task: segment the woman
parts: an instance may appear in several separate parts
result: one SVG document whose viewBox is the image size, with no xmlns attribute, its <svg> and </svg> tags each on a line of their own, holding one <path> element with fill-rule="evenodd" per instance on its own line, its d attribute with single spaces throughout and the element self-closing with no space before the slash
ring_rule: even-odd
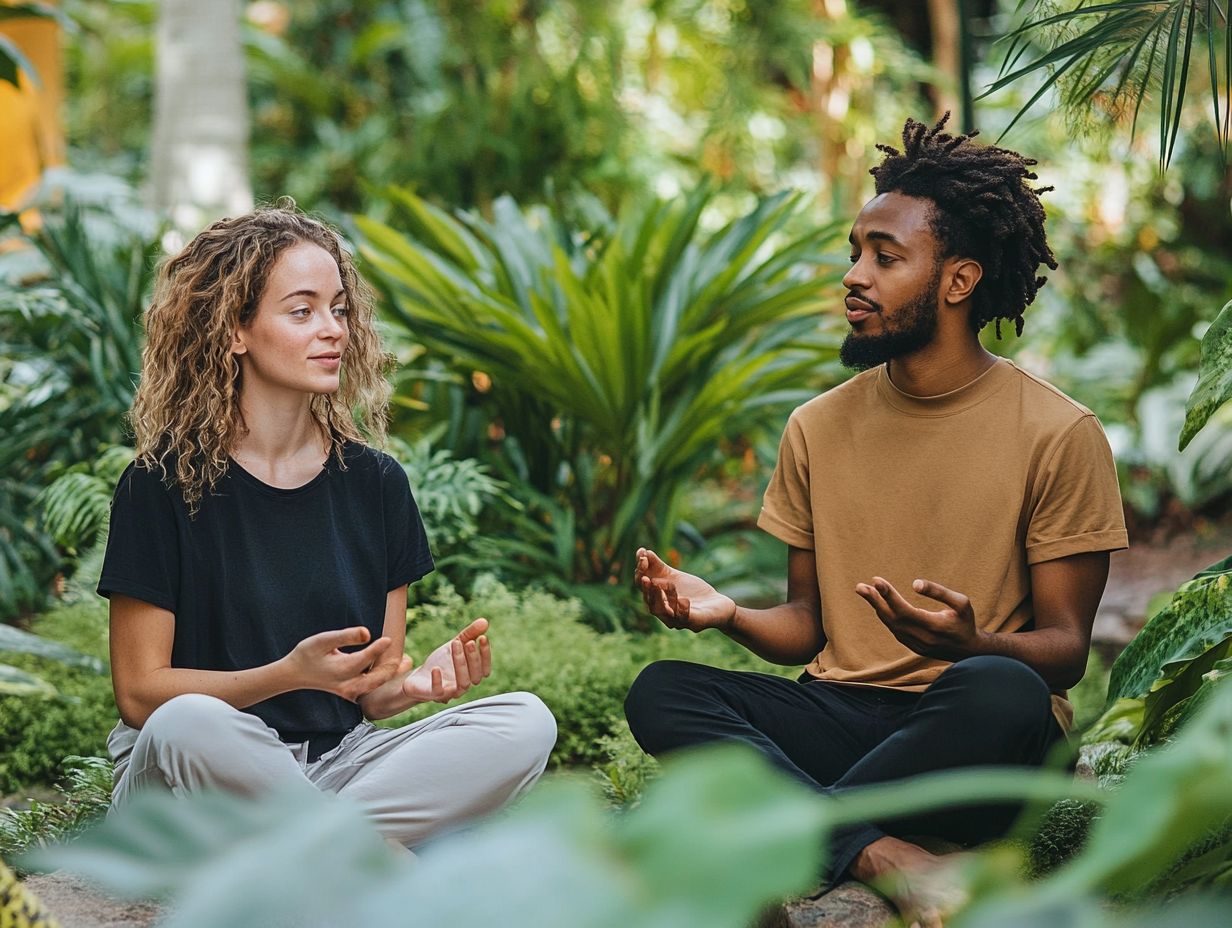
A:
<svg viewBox="0 0 1232 928">
<path fill-rule="evenodd" d="M 213 787 L 251 795 L 284 783 L 304 781 L 359 802 L 390 841 L 411 848 L 443 829 L 499 806 L 530 786 L 542 773 L 555 738 L 555 723 L 543 703 L 527 692 L 488 697 L 393 731 L 370 724 L 426 701 L 447 702 L 488 676 L 492 664 L 485 619 L 477 619 L 416 667 L 403 655 L 407 586 L 434 568 L 425 533 L 404 472 L 390 457 L 364 444 L 360 430 L 383 439 L 388 394 L 370 294 L 334 231 L 290 208 L 267 208 L 212 224 L 163 267 L 149 312 L 142 374 L 132 412 L 137 457 L 117 485 L 99 593 L 110 598 L 110 645 L 114 689 L 121 718 L 108 743 L 116 765 L 115 804 L 150 786 L 182 794 Z"/>
</svg>

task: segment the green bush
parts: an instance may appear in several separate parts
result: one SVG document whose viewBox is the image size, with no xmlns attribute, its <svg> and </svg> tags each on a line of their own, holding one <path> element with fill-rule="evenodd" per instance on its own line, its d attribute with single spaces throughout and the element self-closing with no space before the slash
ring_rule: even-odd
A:
<svg viewBox="0 0 1232 928">
<path fill-rule="evenodd" d="M 3 662 L 35 675 L 55 687 L 55 696 L 0 696 L 0 794 L 15 792 L 33 785 L 50 785 L 60 777 L 62 761 L 69 755 L 106 756 L 106 737 L 118 718 L 109 676 L 84 667 L 68 666 L 61 662 L 28 654 L 5 654 Z M 60 608 L 36 618 L 31 631 L 91 656 L 105 659 L 107 652 L 107 624 L 105 608 L 95 602 Z"/>
<path fill-rule="evenodd" d="M 470 601 L 446 589 L 436 603 L 415 607 L 408 613 L 408 652 L 418 661 L 475 617 L 484 616 L 492 622 L 493 676 L 459 700 L 464 702 L 501 692 L 527 690 L 541 697 L 556 717 L 559 734 L 552 761 L 556 765 L 594 764 L 609 761 L 607 738 L 628 736 L 623 713 L 625 693 L 641 668 L 655 659 L 676 658 L 740 669 L 782 672 L 714 632 L 698 636 L 680 632 L 635 637 L 620 633 L 598 633 L 584 623 L 580 603 L 537 590 L 515 592 L 489 577 L 478 578 Z M 429 716 L 443 707 L 436 704 L 420 706 L 383 723 L 392 727 Z"/>
</svg>

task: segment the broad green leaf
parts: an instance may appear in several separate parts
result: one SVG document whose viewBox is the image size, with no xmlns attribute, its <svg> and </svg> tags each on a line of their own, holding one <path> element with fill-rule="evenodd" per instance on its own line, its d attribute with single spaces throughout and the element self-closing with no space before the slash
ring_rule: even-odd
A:
<svg viewBox="0 0 1232 928">
<path fill-rule="evenodd" d="M 0 624 L 0 652 L 26 653 L 100 673 L 106 672 L 103 662 L 96 658 L 79 652 L 62 644 L 7 625 Z"/>
<path fill-rule="evenodd" d="M 1227 663 L 1226 659 L 1232 655 L 1232 636 L 1210 648 L 1197 658 L 1168 663 L 1145 697 L 1143 718 L 1137 741 L 1141 744 L 1157 743 L 1168 736 L 1198 705 L 1192 700 L 1199 692 L 1208 693 L 1213 679 L 1219 679 L 1222 673 L 1215 669 Z M 1217 675 L 1208 680 L 1210 674 Z"/>
<path fill-rule="evenodd" d="M 1107 705 L 1112 705 L 1118 698 L 1144 696 L 1165 671 L 1165 667 L 1176 662 L 1193 660 L 1232 635 L 1232 575 L 1223 573 L 1189 581 L 1180 588 L 1166 607 L 1154 616 L 1130 643 L 1115 662 L 1110 675 Z"/>
<path fill-rule="evenodd" d="M 1202 339 L 1199 369 L 1199 379 L 1186 404 L 1186 416 L 1179 440 L 1179 450 L 1183 450 L 1207 422 L 1219 407 L 1232 398 L 1232 302 L 1228 302 L 1222 309 Z"/>
<path fill-rule="evenodd" d="M 137 797 L 121 811 L 66 846 L 33 853 L 23 862 L 35 869 L 65 868 L 97 882 L 122 895 L 147 898 L 174 895 L 175 903 L 164 928 L 349 923 L 350 900 L 390 880 L 405 879 L 408 864 L 396 858 L 355 806 L 306 785 L 263 796 L 259 801 L 217 794 L 198 795 L 187 801 L 167 793 L 151 791 Z"/>
<path fill-rule="evenodd" d="M 1114 792 L 1093 829 L 1083 853 L 1053 877 L 1035 886 L 1040 898 L 1055 899 L 1096 890 L 1132 894 L 1175 863 L 1181 853 L 1213 827 L 1232 816 L 1232 686 L 1219 685 L 1194 718 L 1169 745 L 1146 753 L 1131 767 L 1119 789 Z"/>
</svg>

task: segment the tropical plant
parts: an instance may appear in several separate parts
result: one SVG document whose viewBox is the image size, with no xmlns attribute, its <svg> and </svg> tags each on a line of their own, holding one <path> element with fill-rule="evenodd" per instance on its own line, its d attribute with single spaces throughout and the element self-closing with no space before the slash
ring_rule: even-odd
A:
<svg viewBox="0 0 1232 928">
<path fill-rule="evenodd" d="M 19 87 L 19 72 L 24 72 L 29 80 L 38 85 L 39 79 L 37 71 L 17 44 L 8 36 L 0 34 L 0 80 Z M 58 20 L 63 26 L 71 26 L 71 22 L 63 14 L 47 3 L 27 2 L 11 2 L 0 5 L 0 21 L 26 19 L 33 18 Z"/>
<path fill-rule="evenodd" d="M 103 445 L 122 443 L 124 422 L 140 367 L 141 317 L 153 278 L 159 238 L 156 228 L 125 227 L 118 211 L 106 215 L 68 202 L 61 210 L 44 212 L 43 227 L 29 240 L 43 266 L 5 291 L 0 303 L 0 488 L 0 616 L 9 616 L 42 603 L 60 556 L 37 522 L 39 492 L 66 467 L 93 459 Z"/>
<path fill-rule="evenodd" d="M 1225 161 L 1232 119 L 1232 37 L 1226 7 L 1213 0 L 1115 0 L 1092 4 L 1079 1 L 1058 12 L 1056 4 L 1034 1 L 1027 19 L 1005 36 L 1006 50 L 1000 74 L 983 96 L 1043 71 L 1045 77 L 1010 126 L 1054 87 L 1059 89 L 1062 106 L 1075 115 L 1102 113 L 1116 123 L 1130 116 L 1132 133 L 1145 99 L 1158 93 L 1160 164 L 1167 167 L 1175 150 L 1195 53 L 1207 66 L 1215 132 Z M 1019 0 L 1018 12 L 1028 6 L 1028 0 Z M 1031 50 L 1037 53 L 1024 62 Z"/>
<path fill-rule="evenodd" d="M 676 202 L 630 202 L 618 218 L 589 233 L 568 228 L 542 209 L 521 210 L 507 197 L 495 202 L 492 221 L 468 213 L 453 218 L 406 190 L 391 189 L 405 234 L 371 218 L 357 217 L 362 257 L 384 295 L 388 315 L 450 364 L 459 376 L 484 388 L 476 393 L 500 435 L 499 466 L 528 487 L 528 507 L 542 527 L 506 540 L 510 555 L 522 551 L 535 572 L 550 564 L 559 578 L 576 583 L 618 584 L 631 580 L 633 553 L 640 542 L 670 547 L 678 524 L 681 492 L 724 435 L 735 435 L 809 397 L 834 360 L 836 339 L 821 321 L 824 289 L 838 274 L 824 273 L 826 248 L 836 239 L 834 226 L 815 226 L 792 240 L 782 238 L 800 199 L 785 193 L 761 200 L 746 214 L 709 234 L 702 220 L 714 192 L 706 184 Z"/>
<path fill-rule="evenodd" d="M 63 759 L 61 779 L 56 784 L 57 798 L 48 801 L 32 800 L 25 809 L 7 808 L 0 810 L 0 856 L 8 859 L 32 849 L 61 843 L 80 833 L 105 813 L 110 804 L 113 781 L 113 764 L 104 758 L 69 755 Z"/>
</svg>

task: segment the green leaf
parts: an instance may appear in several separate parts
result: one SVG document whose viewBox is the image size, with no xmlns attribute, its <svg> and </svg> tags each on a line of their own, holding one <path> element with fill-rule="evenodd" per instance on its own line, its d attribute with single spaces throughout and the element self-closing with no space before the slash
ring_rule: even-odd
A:
<svg viewBox="0 0 1232 928">
<path fill-rule="evenodd" d="M 37 71 L 15 42 L 5 35 L 0 34 L 0 81 L 7 82 L 19 88 L 19 72 L 24 72 L 35 87 L 40 89 L 41 83 Z M 0 6 L 0 12 L 6 7 Z"/>
<path fill-rule="evenodd" d="M 1172 745 L 1145 753 L 1134 764 L 1096 822 L 1083 853 L 1053 877 L 1033 887 L 1037 898 L 1055 900 L 1093 891 L 1133 894 L 1173 865 L 1183 852 L 1215 826 L 1232 816 L 1232 686 L 1219 685 L 1193 720 L 1180 731 Z"/>
<path fill-rule="evenodd" d="M 4 624 L 0 624 L 0 652 L 26 653 L 56 661 L 71 666 L 83 668 L 100 674 L 106 672 L 103 662 L 96 658 L 79 652 L 62 644 Z"/>
<path fill-rule="evenodd" d="M 1211 681 L 1206 677 L 1213 672 L 1217 678 L 1221 675 L 1215 668 L 1232 655 L 1232 636 L 1210 648 L 1196 658 L 1172 662 L 1165 665 L 1159 678 L 1154 682 L 1145 698 L 1143 719 L 1137 742 L 1143 745 L 1163 741 L 1196 707 L 1197 703 L 1191 701 L 1200 692 L 1209 691 Z"/>
<path fill-rule="evenodd" d="M 1107 705 L 1111 706 L 1119 698 L 1144 696 L 1173 662 L 1193 660 L 1232 635 L 1232 576 L 1225 573 L 1189 581 L 1182 585 L 1168 605 L 1151 619 L 1116 660 L 1110 675 Z"/>
<path fill-rule="evenodd" d="M 259 801 L 218 794 L 196 795 L 190 802 L 169 793 L 147 792 L 134 798 L 124 809 L 67 846 L 32 853 L 22 861 L 33 869 L 66 868 L 125 896 L 148 898 L 174 894 L 177 902 L 164 924 L 167 928 L 351 923 L 344 910 L 352 897 L 362 896 L 387 880 L 405 879 L 408 864 L 396 858 L 354 805 L 307 786 L 266 794 Z"/>
<path fill-rule="evenodd" d="M 1186 416 L 1179 440 L 1179 450 L 1183 451 L 1195 435 L 1199 432 L 1219 407 L 1232 398 L 1232 302 L 1228 302 L 1221 310 L 1202 339 L 1198 382 L 1191 393 L 1186 405 Z"/>
</svg>

